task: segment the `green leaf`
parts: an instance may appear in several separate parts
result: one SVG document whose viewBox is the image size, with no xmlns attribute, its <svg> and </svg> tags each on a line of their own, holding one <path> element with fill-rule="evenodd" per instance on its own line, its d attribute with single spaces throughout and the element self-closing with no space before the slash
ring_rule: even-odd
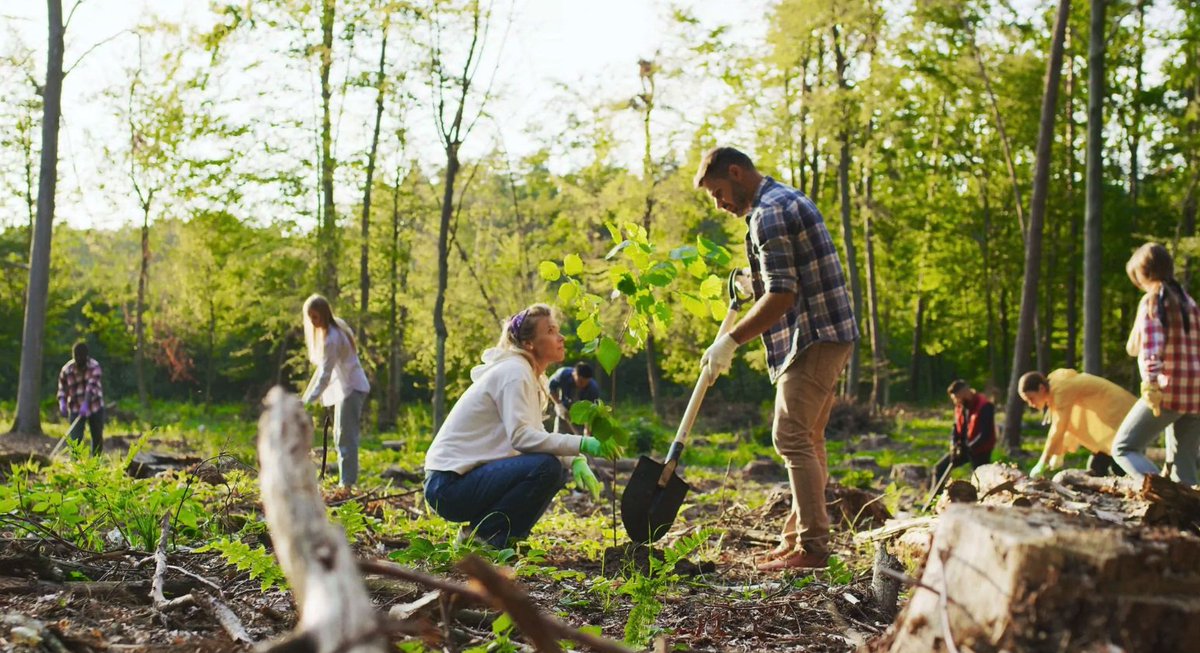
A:
<svg viewBox="0 0 1200 653">
<path fill-rule="evenodd" d="M 725 267 L 733 259 L 729 250 L 722 246 L 716 244 L 702 236 L 697 236 L 697 242 L 698 248 L 702 255 L 718 268 Z"/>
<path fill-rule="evenodd" d="M 639 271 L 644 271 L 651 266 L 651 260 L 649 252 L 649 247 L 643 245 L 639 245 L 634 247 L 629 248 L 628 254 L 631 260 Z"/>
<path fill-rule="evenodd" d="M 605 226 L 608 231 L 613 242 L 620 243 L 623 239 L 620 231 L 618 227 L 610 221 L 606 221 Z"/>
<path fill-rule="evenodd" d="M 577 276 L 583 272 L 583 264 L 581 258 L 576 254 L 569 254 L 564 258 L 563 267 L 563 271 L 566 275 L 573 276 Z"/>
<path fill-rule="evenodd" d="M 642 280 L 648 284 L 661 287 L 668 285 L 676 276 L 678 271 L 673 263 L 661 262 L 656 264 L 642 276 Z"/>
<path fill-rule="evenodd" d="M 697 260 L 699 257 L 699 253 L 696 247 L 688 245 L 676 248 L 671 251 L 669 255 L 671 259 L 675 260 L 688 261 Z"/>
<path fill-rule="evenodd" d="M 607 373 L 611 374 L 615 368 L 621 357 L 621 350 L 619 345 L 611 338 L 606 336 L 601 340 L 597 349 L 597 358 Z"/>
<path fill-rule="evenodd" d="M 706 319 L 710 313 L 709 308 L 706 303 L 693 295 L 688 293 L 680 293 L 679 297 L 684 308 L 687 311 L 695 317 L 701 319 Z"/>
<path fill-rule="evenodd" d="M 552 261 L 542 261 L 538 267 L 539 274 L 545 281 L 555 281 L 559 279 L 561 275 L 558 265 Z"/>
<path fill-rule="evenodd" d="M 698 279 L 704 277 L 708 272 L 708 268 L 703 259 L 696 258 L 686 263 L 686 268 L 689 274 Z"/>
<path fill-rule="evenodd" d="M 724 319 L 730 307 L 724 301 L 718 300 L 710 300 L 709 304 L 712 317 L 716 320 L 720 321 Z"/>
<path fill-rule="evenodd" d="M 627 273 L 622 275 L 616 286 L 617 290 L 623 294 L 629 296 L 635 295 L 637 292 L 637 285 L 632 276 Z"/>
<path fill-rule="evenodd" d="M 634 244 L 632 240 L 625 240 L 620 242 L 609 250 L 609 252 L 604 256 L 605 260 L 610 260 L 626 248 Z"/>
<path fill-rule="evenodd" d="M 571 303 L 579 293 L 579 289 L 578 285 L 572 282 L 561 284 L 557 292 L 557 297 L 559 305 L 570 305 Z"/>
<path fill-rule="evenodd" d="M 494 634 L 499 635 L 505 633 L 512 628 L 513 623 L 511 617 L 506 613 L 501 613 L 492 624 L 492 630 Z"/>
<path fill-rule="evenodd" d="M 723 297 L 725 293 L 725 282 L 720 278 L 715 275 L 711 275 L 703 281 L 700 288 L 701 296 L 707 299 L 711 299 Z"/>
<path fill-rule="evenodd" d="M 577 330 L 577 335 L 581 340 L 586 341 L 592 340 L 599 336 L 602 331 L 596 321 L 594 316 L 590 316 L 580 324 Z"/>
<path fill-rule="evenodd" d="M 578 424 L 589 424 L 597 412 L 597 407 L 593 402 L 586 400 L 581 400 L 572 404 L 569 413 L 572 422 Z"/>
</svg>

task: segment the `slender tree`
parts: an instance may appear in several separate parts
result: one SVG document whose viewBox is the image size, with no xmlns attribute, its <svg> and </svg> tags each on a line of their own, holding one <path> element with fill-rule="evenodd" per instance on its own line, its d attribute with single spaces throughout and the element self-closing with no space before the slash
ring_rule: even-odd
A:
<svg viewBox="0 0 1200 653">
<path fill-rule="evenodd" d="M 42 146 L 37 204 L 37 214 L 30 254 L 28 286 L 22 340 L 16 418 L 13 430 L 18 433 L 41 434 L 40 407 L 44 338 L 49 286 L 51 246 L 57 176 L 58 136 L 61 114 L 64 44 L 64 26 L 61 0 L 47 0 L 48 16 L 48 47 L 46 80 L 43 92 Z"/>
<path fill-rule="evenodd" d="M 1050 159 L 1067 24 L 1069 18 L 1070 0 L 1059 0 L 1047 68 L 1035 159 L 1035 169 L 1031 201 L 1029 228 L 1026 237 L 1024 273 L 1019 318 L 1006 404 L 1005 441 L 1007 449 L 1014 454 L 1020 449 L 1021 421 L 1025 405 L 1018 392 L 1019 379 L 1028 369 L 1034 334 L 1034 321 L 1037 309 L 1037 295 L 1041 263 L 1043 226 L 1049 181 Z"/>
<path fill-rule="evenodd" d="M 318 285 L 327 298 L 335 302 L 339 292 L 337 268 L 340 249 L 340 234 L 337 227 L 337 217 L 334 199 L 334 175 L 336 163 L 333 153 L 333 137 L 331 121 L 332 92 L 330 79 L 333 57 L 333 32 L 336 10 L 336 0 L 323 0 L 320 20 L 322 32 L 319 73 L 321 90 L 322 116 L 320 140 L 320 178 L 322 198 L 318 250 L 320 254 Z"/>
<path fill-rule="evenodd" d="M 439 224 L 437 254 L 437 288 L 433 316 L 436 339 L 436 366 L 433 400 L 434 431 L 439 428 L 445 415 L 446 391 L 446 343 L 448 331 L 445 319 L 446 292 L 448 284 L 451 219 L 455 213 L 455 184 L 461 170 L 460 149 L 482 112 L 488 97 L 487 91 L 479 98 L 472 117 L 468 116 L 468 105 L 471 101 L 480 62 L 486 44 L 491 10 L 479 0 L 470 0 L 463 12 L 469 24 L 466 50 L 459 66 L 452 69 L 441 41 L 449 27 L 442 22 L 445 13 L 437 0 L 430 14 L 433 39 L 431 50 L 432 83 L 435 107 L 434 116 L 446 162 Z"/>
<path fill-rule="evenodd" d="M 1084 237 L 1083 285 L 1084 372 L 1096 375 L 1102 374 L 1101 244 L 1103 183 L 1103 105 L 1105 97 L 1104 79 L 1105 33 L 1107 0 L 1092 0 L 1088 55 L 1088 122 L 1087 126 Z"/>
<path fill-rule="evenodd" d="M 846 273 L 849 278 L 855 319 L 862 320 L 862 291 L 858 271 L 856 247 L 853 236 L 854 232 L 851 214 L 849 173 L 851 165 L 850 143 L 851 115 L 848 107 L 843 107 L 841 128 L 838 133 L 839 147 L 838 174 L 843 243 L 846 254 Z M 849 89 L 847 76 L 848 60 L 837 26 L 831 28 L 838 88 L 842 102 L 848 104 L 847 94 Z M 858 399 L 861 368 L 861 344 L 856 340 L 850 360 L 845 395 L 854 400 Z"/>
<path fill-rule="evenodd" d="M 371 202 L 378 144 L 386 97 L 386 61 L 388 38 L 391 17 L 389 12 L 385 12 L 381 32 L 381 41 L 376 80 L 376 97 L 374 123 L 367 157 L 361 217 L 360 283 L 359 326 L 358 341 L 363 351 L 367 350 L 370 285 L 369 259 Z"/>
</svg>

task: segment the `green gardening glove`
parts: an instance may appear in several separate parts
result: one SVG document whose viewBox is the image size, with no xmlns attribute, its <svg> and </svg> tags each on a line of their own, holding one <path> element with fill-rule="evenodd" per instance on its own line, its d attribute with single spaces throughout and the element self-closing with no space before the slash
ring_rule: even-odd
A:
<svg viewBox="0 0 1200 653">
<path fill-rule="evenodd" d="M 603 441 L 591 436 L 584 436 L 581 441 L 580 446 L 580 452 L 597 457 L 610 458 L 614 458 L 619 452 L 619 447 L 612 438 Z"/>
<path fill-rule="evenodd" d="M 598 500 L 600 496 L 601 487 L 599 482 L 589 467 L 587 461 L 584 457 L 580 456 L 574 459 L 572 463 L 572 469 L 574 481 L 577 488 L 583 490 L 588 491 L 592 495 L 594 500 Z"/>
<path fill-rule="evenodd" d="M 1044 463 L 1040 460 L 1031 470 L 1029 474 L 1030 478 L 1041 478 L 1044 473 Z"/>
</svg>

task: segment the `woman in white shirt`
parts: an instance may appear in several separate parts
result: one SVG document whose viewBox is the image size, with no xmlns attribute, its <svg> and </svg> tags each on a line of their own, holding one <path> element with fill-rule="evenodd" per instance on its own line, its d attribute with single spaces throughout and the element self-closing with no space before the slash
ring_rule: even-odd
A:
<svg viewBox="0 0 1200 653">
<path fill-rule="evenodd" d="M 346 488 L 356 483 L 358 475 L 358 450 L 362 408 L 370 386 L 359 360 L 353 331 L 343 320 L 334 316 L 329 301 L 322 296 L 314 294 L 305 301 L 303 308 L 304 327 L 309 359 L 317 368 L 301 399 L 307 404 L 319 398 L 323 406 L 334 406 L 335 445 L 338 452 L 339 484 Z"/>
<path fill-rule="evenodd" d="M 549 365 L 564 360 L 564 340 L 550 306 L 536 303 L 506 320 L 498 344 L 482 353 L 483 364 L 471 370 L 472 384 L 450 411 L 426 454 L 425 499 L 438 514 L 451 522 L 466 522 L 465 532 L 495 547 L 503 548 L 510 539 L 524 539 L 568 478 L 567 465 L 572 469 L 577 486 L 598 495 L 599 485 L 581 453 L 608 457 L 614 452 L 611 440 L 603 443 L 592 437 L 547 432 L 543 425 L 543 412 L 549 400 L 545 371 Z"/>
</svg>

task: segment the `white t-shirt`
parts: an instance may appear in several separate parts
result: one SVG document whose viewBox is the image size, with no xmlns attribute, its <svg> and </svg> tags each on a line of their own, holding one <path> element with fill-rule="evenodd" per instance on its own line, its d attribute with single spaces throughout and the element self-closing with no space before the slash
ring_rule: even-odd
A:
<svg viewBox="0 0 1200 653">
<path fill-rule="evenodd" d="M 323 356 L 303 396 L 304 404 L 312 401 L 319 396 L 323 406 L 331 406 L 339 404 L 353 391 L 369 392 L 370 386 L 356 353 L 349 340 L 340 328 L 332 329 L 327 330 L 323 348 Z"/>
<path fill-rule="evenodd" d="M 450 411 L 426 454 L 425 469 L 465 474 L 479 465 L 524 453 L 547 453 L 563 457 L 571 457 L 579 453 L 581 436 L 547 432 L 543 425 L 543 410 L 546 394 L 544 377 L 537 379 L 528 360 L 518 353 L 492 348 L 483 354 L 484 363 L 471 371 L 472 384 Z"/>
</svg>

